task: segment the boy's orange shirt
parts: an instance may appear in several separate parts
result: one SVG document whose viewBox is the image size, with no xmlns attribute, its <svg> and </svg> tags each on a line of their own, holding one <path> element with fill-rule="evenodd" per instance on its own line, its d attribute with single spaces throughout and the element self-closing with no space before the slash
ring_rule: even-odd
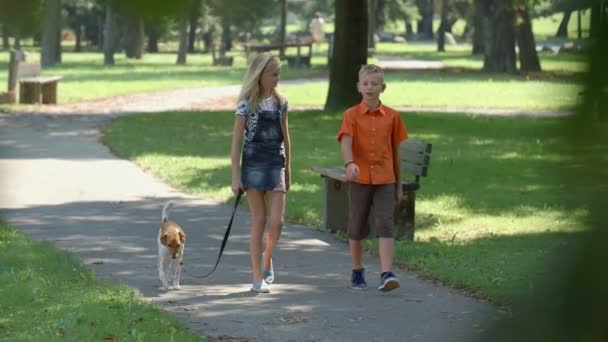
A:
<svg viewBox="0 0 608 342">
<path fill-rule="evenodd" d="M 352 107 L 345 111 L 341 128 L 337 137 L 340 143 L 344 135 L 352 136 L 352 147 L 353 161 L 359 168 L 359 175 L 355 182 L 362 184 L 390 184 L 396 181 L 393 165 L 394 161 L 393 154 L 394 148 L 409 137 L 405 125 L 398 112 L 380 103 L 379 107 L 372 112 L 363 101 L 361 103 Z"/>
</svg>

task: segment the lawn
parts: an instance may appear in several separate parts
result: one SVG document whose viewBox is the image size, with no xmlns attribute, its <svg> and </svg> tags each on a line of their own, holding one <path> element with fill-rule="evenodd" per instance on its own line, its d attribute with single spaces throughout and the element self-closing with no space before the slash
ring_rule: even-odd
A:
<svg viewBox="0 0 608 342">
<path fill-rule="evenodd" d="M 583 222 L 588 214 L 584 204 L 586 191 L 598 190 L 598 185 L 581 183 L 576 189 L 567 189 L 558 173 L 567 161 L 566 146 L 558 134 L 563 119 L 543 119 L 427 114 L 403 114 L 412 138 L 427 140 L 434 144 L 430 176 L 424 180 L 417 202 L 417 243 L 399 242 L 396 251 L 396 262 L 426 275 L 475 292 L 481 296 L 505 303 L 531 286 L 552 251 L 568 246 L 585 229 Z M 121 118 L 106 128 L 105 142 L 119 155 L 132 160 L 176 187 L 191 194 L 227 201 L 231 197 L 229 152 L 233 116 L 231 112 L 177 112 L 140 115 Z M 341 165 L 341 158 L 335 136 L 340 124 L 340 114 L 315 111 L 291 112 L 290 123 L 293 145 L 293 184 L 288 198 L 287 215 L 289 221 L 319 227 L 321 223 L 322 197 L 321 179 L 309 169 L 314 165 Z"/>
<path fill-rule="evenodd" d="M 487 75 L 479 72 L 483 64 L 483 57 L 470 55 L 471 46 L 466 43 L 448 47 L 446 53 L 437 53 L 435 44 L 431 42 L 411 42 L 406 44 L 378 43 L 376 56 L 368 58 L 370 63 L 378 62 L 378 58 L 389 57 L 443 62 L 449 69 L 444 72 L 391 72 L 386 80 L 390 84 L 384 99 L 395 106 L 440 106 L 511 108 L 515 102 L 523 109 L 568 109 L 577 104 L 576 93 L 581 89 L 579 76 L 587 67 L 581 54 L 544 52 L 540 54 L 543 72 L 526 76 Z M 64 103 L 73 102 L 125 94 L 163 90 L 238 84 L 242 81 L 246 66 L 246 58 L 243 50 L 239 47 L 228 53 L 236 58 L 233 67 L 213 66 L 210 54 L 189 54 L 187 65 L 179 66 L 175 64 L 176 54 L 168 51 L 152 54 L 145 54 L 142 60 L 127 59 L 122 53 L 115 53 L 116 64 L 112 66 L 103 66 L 103 55 L 98 52 L 73 53 L 66 46 L 62 55 L 63 63 L 44 69 L 44 74 L 65 76 L 59 85 L 59 102 Z M 327 43 L 313 48 L 312 69 L 295 69 L 284 67 L 282 75 L 283 80 L 312 77 L 327 77 Z M 327 82 L 289 87 L 285 89 L 292 103 L 306 105 L 323 105 L 327 92 Z M 546 32 L 553 30 L 551 18 L 539 19 L 539 30 Z M 8 53 L 0 53 L 0 70 L 6 70 L 8 65 Z M 37 47 L 26 47 L 31 61 L 39 59 Z M 18 110 L 18 106 L 0 105 L 0 109 Z M 6 83 L 7 72 L 0 72 L 0 83 Z M 286 54 L 294 54 L 296 50 L 290 49 Z"/>
<path fill-rule="evenodd" d="M 135 290 L 121 284 L 104 282 L 97 280 L 93 271 L 83 268 L 73 256 L 58 250 L 50 243 L 33 241 L 0 220 L 0 258 L 2 265 L 0 272 L 0 340 L 5 341 L 105 341 L 148 341 L 152 340 L 165 341 L 201 341 L 205 340 L 191 333 L 171 316 L 143 300 L 141 295 Z"/>
</svg>

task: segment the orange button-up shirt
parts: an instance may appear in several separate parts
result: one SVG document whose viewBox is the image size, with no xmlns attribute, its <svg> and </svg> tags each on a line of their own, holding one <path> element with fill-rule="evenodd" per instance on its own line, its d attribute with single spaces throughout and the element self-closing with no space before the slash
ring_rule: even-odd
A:
<svg viewBox="0 0 608 342">
<path fill-rule="evenodd" d="M 394 170 L 394 163 L 399 161 L 394 161 L 394 150 L 402 141 L 407 139 L 408 135 L 405 125 L 398 112 L 380 103 L 379 107 L 371 111 L 363 101 L 361 103 L 352 107 L 345 111 L 341 128 L 337 137 L 340 143 L 344 135 L 352 136 L 352 147 L 353 161 L 359 168 L 359 175 L 355 182 L 363 184 L 388 184 L 397 182 Z"/>
</svg>

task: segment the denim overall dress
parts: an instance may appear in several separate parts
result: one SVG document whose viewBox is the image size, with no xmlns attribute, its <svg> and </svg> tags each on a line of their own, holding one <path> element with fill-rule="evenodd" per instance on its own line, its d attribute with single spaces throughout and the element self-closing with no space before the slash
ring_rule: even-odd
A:
<svg viewBox="0 0 608 342">
<path fill-rule="evenodd" d="M 251 188 L 263 191 L 286 191 L 285 180 L 285 165 L 286 161 L 284 143 L 284 136 L 281 124 L 281 118 L 287 107 L 286 103 L 282 106 L 272 99 L 267 99 L 257 107 L 255 112 L 250 110 L 247 102 L 239 104 L 236 114 L 245 116 L 246 120 L 245 135 L 242 158 L 241 180 L 244 190 Z"/>
</svg>

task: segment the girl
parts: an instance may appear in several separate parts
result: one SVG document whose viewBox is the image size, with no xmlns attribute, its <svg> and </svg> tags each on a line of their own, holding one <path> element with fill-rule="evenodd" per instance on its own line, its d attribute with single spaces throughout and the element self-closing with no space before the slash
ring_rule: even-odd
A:
<svg viewBox="0 0 608 342">
<path fill-rule="evenodd" d="M 241 188 L 246 192 L 251 214 L 250 249 L 253 278 L 252 291 L 267 293 L 271 291 L 269 286 L 274 280 L 274 272 L 272 262 L 273 249 L 280 237 L 282 228 L 285 208 L 285 197 L 290 185 L 290 143 L 287 118 L 288 107 L 287 100 L 277 92 L 276 87 L 280 77 L 280 60 L 269 53 L 262 53 L 254 57 L 250 64 L 239 96 L 234 125 L 231 151 L 232 173 L 232 191 L 236 194 Z M 269 224 L 266 236 L 266 244 L 263 254 L 262 249 L 263 234 L 265 229 L 267 207 L 269 214 Z M 242 166 L 238 164 L 242 145 Z"/>
</svg>

